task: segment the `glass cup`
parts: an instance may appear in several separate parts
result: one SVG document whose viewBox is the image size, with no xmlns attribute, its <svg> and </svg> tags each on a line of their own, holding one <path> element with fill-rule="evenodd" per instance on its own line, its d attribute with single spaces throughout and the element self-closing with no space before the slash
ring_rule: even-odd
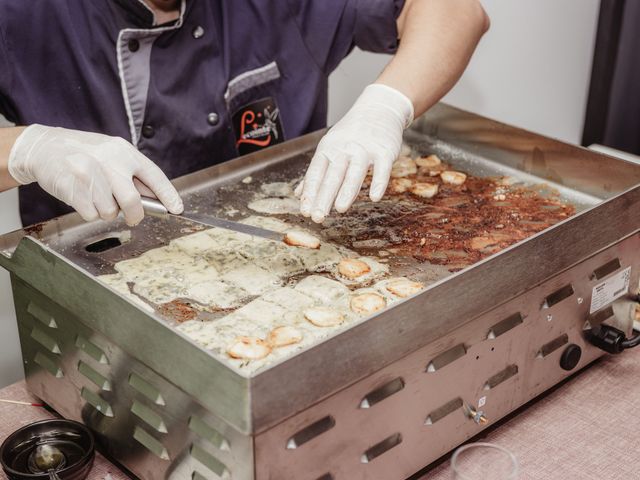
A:
<svg viewBox="0 0 640 480">
<path fill-rule="evenodd" d="M 488 443 L 470 443 L 459 448 L 455 451 L 451 459 L 451 464 L 454 475 L 454 480 L 517 480 L 519 473 L 519 466 L 516 457 L 508 450 L 500 446 Z"/>
</svg>

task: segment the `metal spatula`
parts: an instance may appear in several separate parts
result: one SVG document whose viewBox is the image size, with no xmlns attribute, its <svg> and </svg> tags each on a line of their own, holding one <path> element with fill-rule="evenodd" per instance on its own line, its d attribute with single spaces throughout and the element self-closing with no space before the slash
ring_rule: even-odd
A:
<svg viewBox="0 0 640 480">
<path fill-rule="evenodd" d="M 284 237 L 282 233 L 273 231 L 250 225 L 240 223 L 229 220 L 202 214 L 184 212 L 179 215 L 174 215 L 168 212 L 164 205 L 157 200 L 146 197 L 142 197 L 142 203 L 145 214 L 156 217 L 163 218 L 172 217 L 183 218 L 193 222 L 211 227 L 217 227 L 249 235 L 278 241 L 282 241 Z"/>
</svg>

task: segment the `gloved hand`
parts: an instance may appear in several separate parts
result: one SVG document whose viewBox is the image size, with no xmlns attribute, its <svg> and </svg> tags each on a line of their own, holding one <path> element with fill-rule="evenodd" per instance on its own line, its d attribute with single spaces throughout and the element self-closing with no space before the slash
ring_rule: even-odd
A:
<svg viewBox="0 0 640 480">
<path fill-rule="evenodd" d="M 380 84 L 372 84 L 367 87 L 344 117 L 333 126 L 320 142 L 303 181 L 297 192 L 301 197 L 301 213 L 319 224 L 328 215 L 335 200 L 335 209 L 341 213 L 345 212 L 355 200 L 366 177 L 369 167 L 373 165 L 373 175 L 370 191 L 370 199 L 375 202 L 381 199 L 387 187 L 392 166 L 401 151 L 403 130 L 413 121 L 414 110 L 412 102 L 405 95 L 391 87 Z"/>
<path fill-rule="evenodd" d="M 140 222 L 144 216 L 140 194 L 157 197 L 171 213 L 178 214 L 183 210 L 182 200 L 173 186 L 161 169 L 124 139 L 100 134 L 34 124 L 25 129 L 16 141 L 10 153 L 8 164 L 9 173 L 20 184 L 38 183 L 45 191 L 74 208 L 87 222 L 97 219 L 112 220 L 122 211 L 128 225 L 134 225 Z"/>
</svg>

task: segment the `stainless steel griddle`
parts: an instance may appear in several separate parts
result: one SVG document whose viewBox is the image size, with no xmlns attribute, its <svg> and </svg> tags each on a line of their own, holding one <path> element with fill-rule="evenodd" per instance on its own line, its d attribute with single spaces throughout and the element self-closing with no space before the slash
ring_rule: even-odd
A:
<svg viewBox="0 0 640 480">
<path fill-rule="evenodd" d="M 95 275 L 113 273 L 113 265 L 185 234 L 194 226 L 185 221 L 149 218 L 132 230 L 123 223 L 83 223 L 76 213 L 0 237 L 0 264 L 10 270 L 29 390 L 67 417 L 83 421 L 95 431 L 103 449 L 140 478 L 267 480 L 404 479 L 600 356 L 601 352 L 585 342 L 583 330 L 604 321 L 629 331 L 632 318 L 630 295 L 591 308 L 594 287 L 628 276 L 635 292 L 640 268 L 640 167 L 498 123 L 440 104 L 414 123 L 405 138 L 416 150 L 435 152 L 457 168 L 478 175 L 507 175 L 532 185 L 544 183 L 578 209 L 573 217 L 457 273 L 405 261 L 391 262 L 392 272 L 419 275 L 430 284 L 427 290 L 311 348 L 251 376 L 239 374 L 174 330 L 171 322 L 140 308 L 96 280 Z M 262 183 L 295 179 L 302 175 L 322 131 L 177 179 L 176 184 L 185 195 L 187 210 L 237 220 L 253 213 L 246 206 Z M 582 349 L 578 364 L 566 371 L 560 363 L 576 346 Z M 316 227 L 320 236 L 335 238 L 329 230 Z M 306 222 L 292 215 L 287 222 Z"/>
</svg>

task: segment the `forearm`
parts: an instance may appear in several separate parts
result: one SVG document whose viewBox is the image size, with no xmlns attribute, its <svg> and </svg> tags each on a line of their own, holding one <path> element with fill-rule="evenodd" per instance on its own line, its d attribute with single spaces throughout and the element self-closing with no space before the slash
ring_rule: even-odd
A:
<svg viewBox="0 0 640 480">
<path fill-rule="evenodd" d="M 397 89 L 408 97 L 413 103 L 416 117 L 422 114 L 450 90 L 463 73 L 480 39 L 489 27 L 489 20 L 478 0 L 408 0 L 398 21 L 400 45 L 397 53 L 376 82 L 381 83 Z"/>
<path fill-rule="evenodd" d="M 0 192 L 20 185 L 9 175 L 8 166 L 9 155 L 14 144 L 19 135 L 23 132 L 24 127 L 11 127 L 7 128 L 0 128 Z"/>
</svg>

